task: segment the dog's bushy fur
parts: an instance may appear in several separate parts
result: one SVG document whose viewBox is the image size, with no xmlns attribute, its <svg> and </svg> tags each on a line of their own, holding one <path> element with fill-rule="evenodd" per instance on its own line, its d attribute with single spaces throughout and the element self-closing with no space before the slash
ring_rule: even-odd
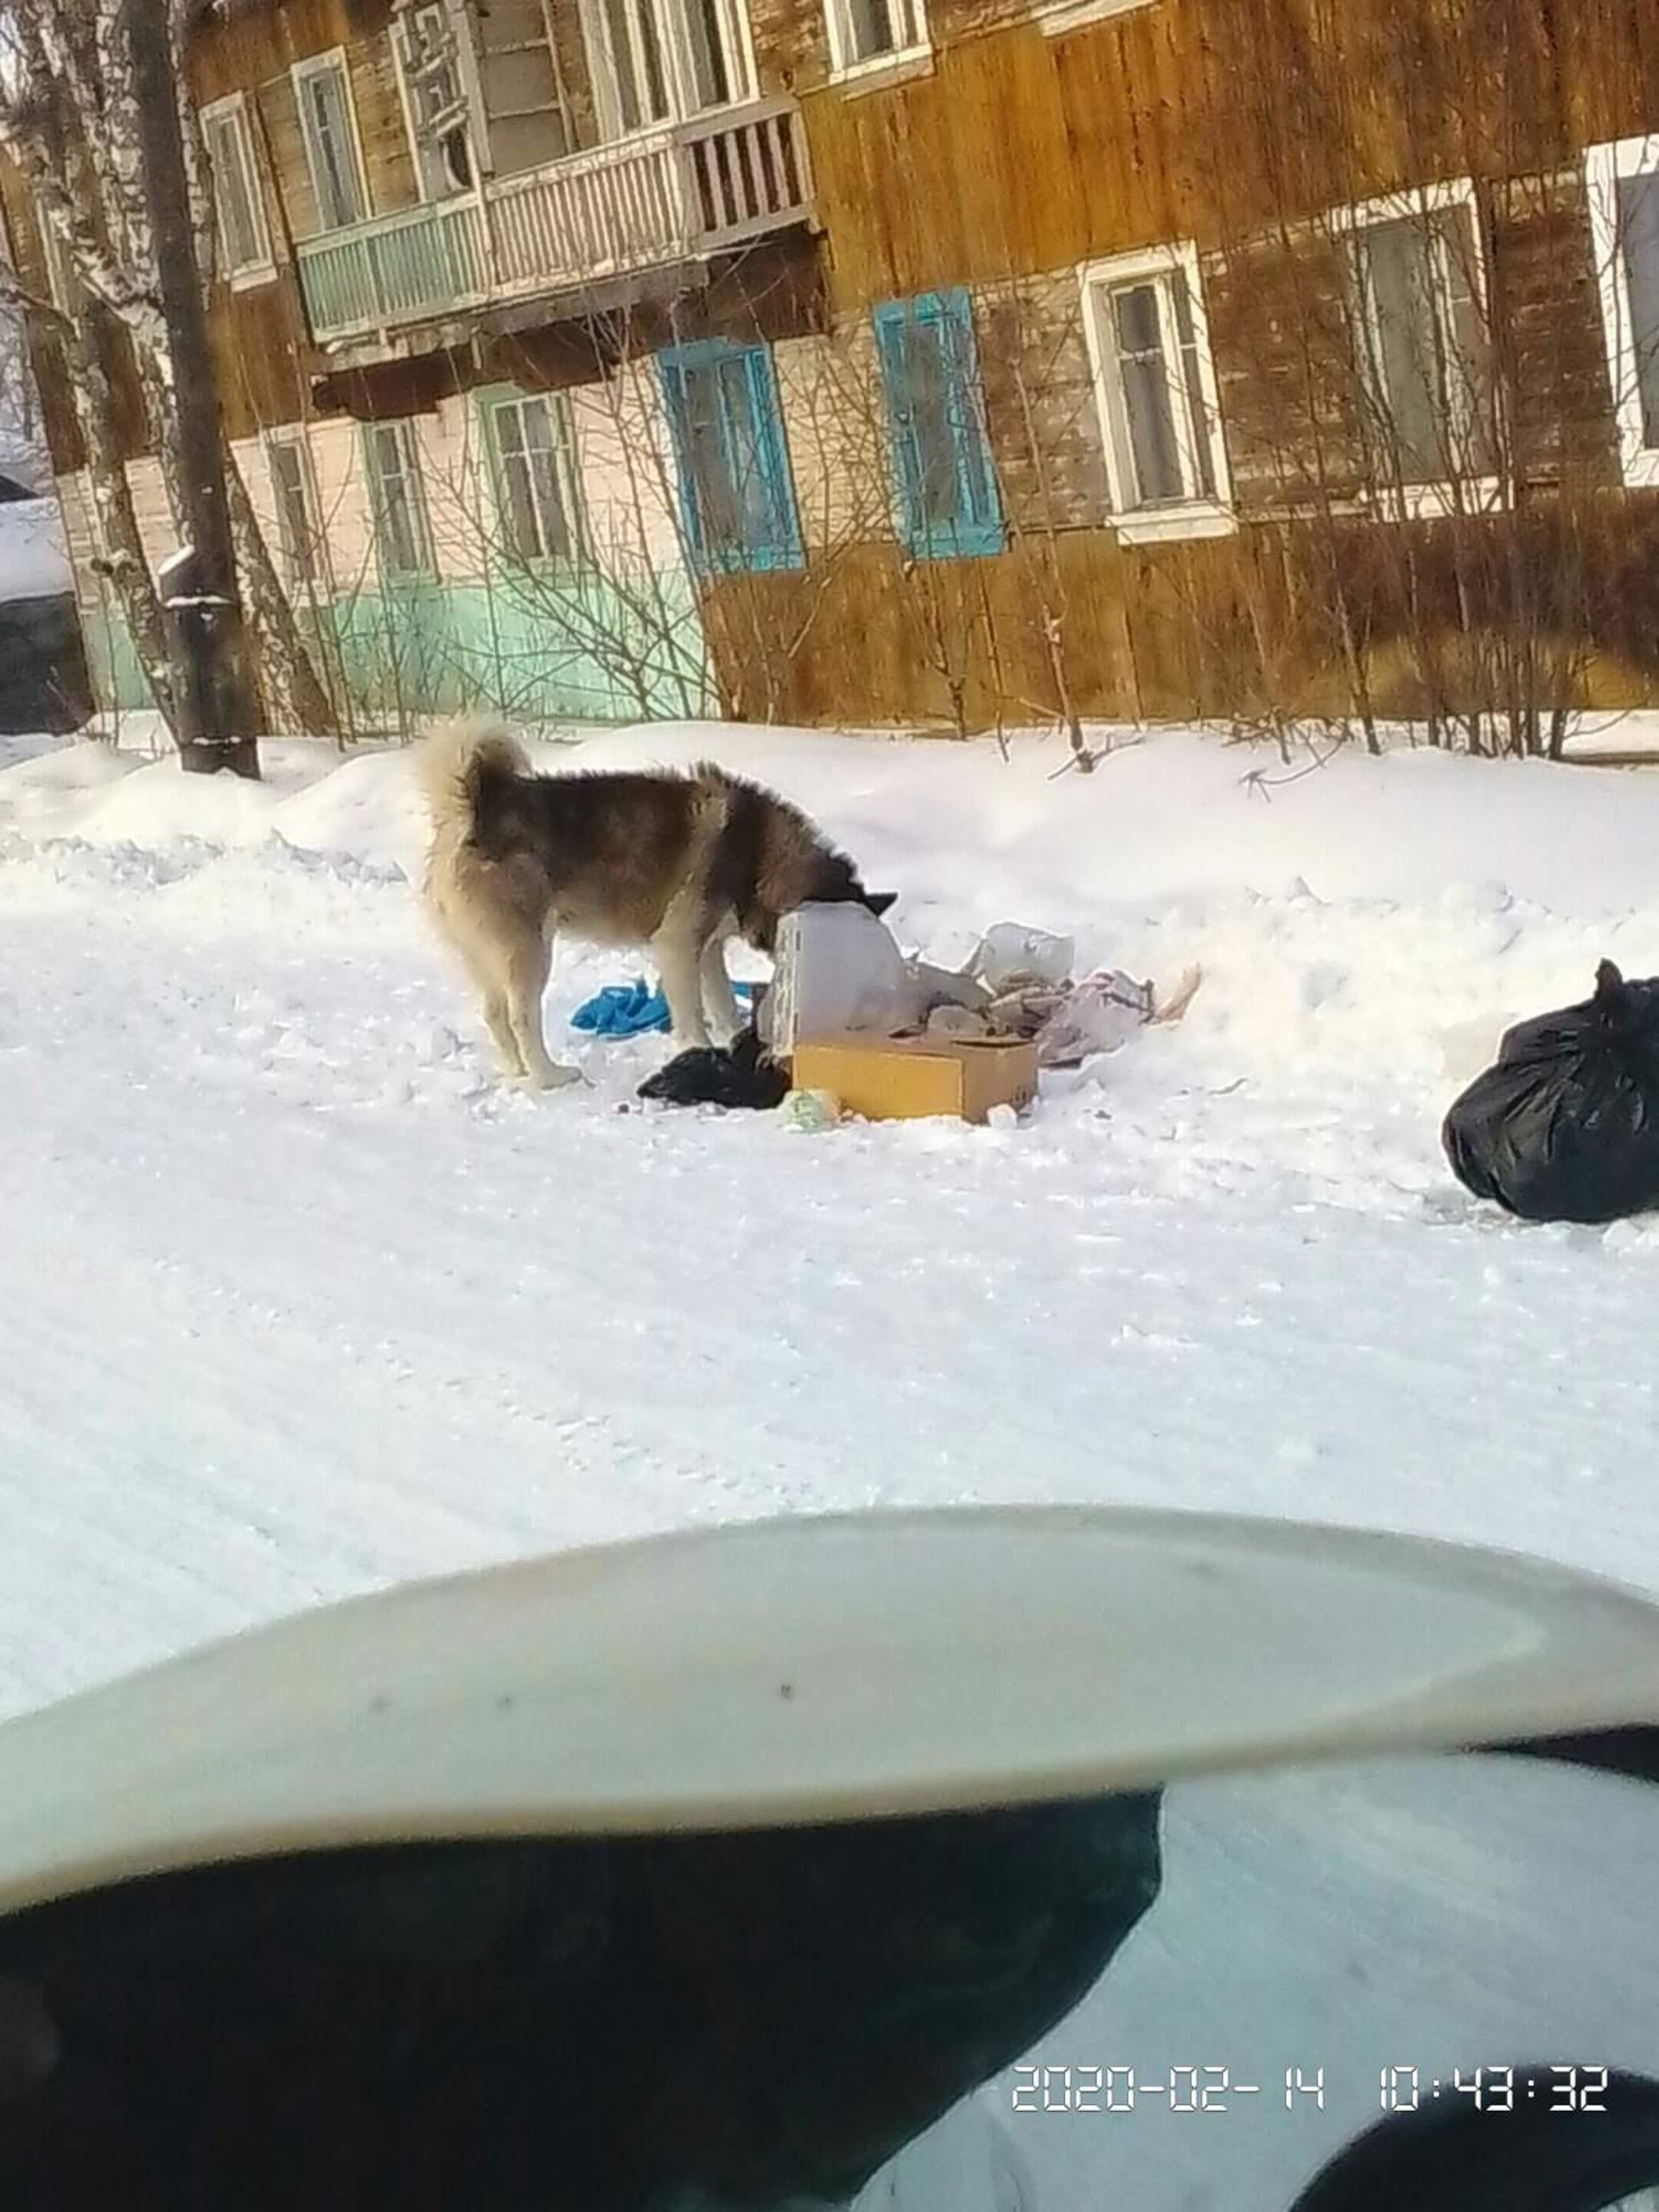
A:
<svg viewBox="0 0 1659 2212">
<path fill-rule="evenodd" d="M 783 915 L 808 901 L 858 901 L 879 915 L 892 898 L 867 893 L 851 861 L 830 844 L 801 811 L 772 792 L 707 763 L 686 772 L 537 774 L 519 744 L 499 728 L 465 724 L 429 737 L 417 750 L 417 768 L 433 822 L 424 896 L 438 927 L 460 953 L 481 995 L 486 1020 L 506 1071 L 546 1086 L 571 1079 L 575 1071 L 550 1061 L 540 1021 L 551 933 L 560 930 L 594 943 L 650 947 L 656 956 L 677 1041 L 683 1046 L 729 1041 L 740 1020 L 724 964 L 723 941 L 734 934 L 770 954 Z"/>
</svg>

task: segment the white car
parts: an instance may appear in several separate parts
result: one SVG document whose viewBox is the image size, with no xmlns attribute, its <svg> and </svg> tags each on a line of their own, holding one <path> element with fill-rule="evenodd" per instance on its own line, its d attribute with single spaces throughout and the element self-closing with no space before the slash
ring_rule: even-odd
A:
<svg viewBox="0 0 1659 2212">
<path fill-rule="evenodd" d="M 1111 1510 L 1022 1508 L 773 1522 L 583 1552 L 391 1592 L 284 1622 L 0 1727 L 0 2204 L 37 2212 L 258 2212 L 264 2207 L 562 2212 L 1599 2212 L 1659 2207 L 1659 1608 L 1629 1592 L 1512 1557 L 1290 1524 Z"/>
</svg>

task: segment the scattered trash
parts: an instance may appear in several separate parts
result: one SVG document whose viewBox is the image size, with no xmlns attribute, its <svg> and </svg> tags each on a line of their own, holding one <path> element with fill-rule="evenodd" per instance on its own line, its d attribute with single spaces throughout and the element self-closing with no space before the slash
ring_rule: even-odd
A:
<svg viewBox="0 0 1659 2212">
<path fill-rule="evenodd" d="M 1594 995 L 1584 1003 L 1524 1022 L 1504 1034 L 1497 1062 L 1460 1095 L 1446 1116 L 1442 1141 L 1452 1169 L 1466 1189 L 1528 1220 L 1602 1224 L 1659 1205 L 1659 979 L 1627 982 L 1610 961 L 1598 968 Z"/>
<path fill-rule="evenodd" d="M 1116 1051 L 1154 1017 L 1154 995 L 1152 982 L 1138 982 L 1118 971 L 1103 971 L 1088 977 L 1072 989 L 1046 1022 L 1039 1037 L 1039 1065 L 1054 1068 L 1076 1067 L 1094 1054 Z"/>
<path fill-rule="evenodd" d="M 841 1102 L 831 1092 L 820 1089 L 791 1090 L 784 1099 L 780 1110 L 780 1120 L 783 1127 L 799 1133 L 816 1134 L 834 1126 L 841 1118 Z"/>
<path fill-rule="evenodd" d="M 1036 1043 L 1041 1067 L 1054 1070 L 1076 1068 L 1091 1057 L 1116 1051 L 1141 1028 L 1154 1024 L 1172 1025 L 1184 1014 L 1202 980 L 1201 969 L 1186 969 L 1175 992 L 1160 1005 L 1151 982 L 1139 982 L 1120 971 L 1100 970 L 1077 982 L 1046 983 L 1025 977 L 990 1002 L 982 1022 L 963 1021 L 954 1015 L 930 1024 L 962 1036 L 973 1031 L 1025 1038 Z"/>
<path fill-rule="evenodd" d="M 606 1038 L 625 1038 L 670 1030 L 671 1020 L 666 999 L 660 988 L 652 989 L 642 976 L 629 984 L 606 986 L 576 1009 L 570 1017 L 571 1028 Z M 752 1003 L 754 986 L 741 983 L 733 986 L 735 995 L 741 1003 Z"/>
<path fill-rule="evenodd" d="M 769 1056 L 752 1027 L 741 1034 L 728 1051 L 715 1047 L 693 1047 L 676 1056 L 638 1086 L 637 1094 L 642 1099 L 677 1105 L 710 1104 L 727 1109 L 770 1109 L 780 1104 L 791 1087 L 785 1068 Z"/>
<path fill-rule="evenodd" d="M 728 1053 L 705 1047 L 680 1054 L 639 1086 L 639 1096 L 658 1102 L 772 1108 L 789 1097 L 788 1127 L 829 1127 L 845 1111 L 885 1119 L 938 1113 L 983 1121 L 995 1106 L 1028 1103 L 1038 1069 L 1070 1070 L 1119 1048 L 1144 1027 L 1179 1020 L 1203 977 L 1194 966 L 1162 1002 L 1152 984 L 1109 969 L 1072 980 L 1073 941 L 1020 923 L 1001 923 L 984 933 L 967 965 L 952 970 L 907 957 L 880 918 L 856 902 L 809 903 L 783 918 L 771 985 L 735 987 L 751 1001 L 751 1027 Z M 604 1036 L 632 1036 L 669 1027 L 666 1002 L 641 979 L 601 990 L 572 1017 L 573 1026 Z M 809 1054 L 853 1054 L 850 1090 Z M 796 1102 L 821 1088 L 834 1110 Z M 818 1080 L 803 1074 L 803 1062 L 818 1067 Z"/>
<path fill-rule="evenodd" d="M 1061 985 L 1071 975 L 1075 956 L 1074 940 L 1014 923 L 1002 923 L 987 931 L 969 965 L 968 971 L 994 997 L 1021 985 Z"/>
<path fill-rule="evenodd" d="M 1184 970 L 1180 981 L 1166 1000 L 1155 999 L 1151 1020 L 1152 1026 L 1173 1026 L 1184 1016 L 1203 982 L 1204 971 L 1200 965 L 1193 964 Z"/>
<path fill-rule="evenodd" d="M 792 1074 L 798 1090 L 823 1089 L 836 1098 L 844 1112 L 870 1120 L 901 1120 L 942 1116 L 982 1123 L 999 1105 L 1018 1111 L 1035 1096 L 1038 1069 L 1036 1049 L 1026 1040 L 986 1036 L 963 1039 L 925 1033 L 890 1037 L 858 1034 L 809 1040 L 796 1047 Z"/>
<path fill-rule="evenodd" d="M 781 1055 L 787 1055 L 802 1038 L 874 1030 L 880 1034 L 904 1026 L 912 1008 L 910 977 L 902 951 L 883 922 L 857 903 L 812 903 L 788 913 L 780 924 L 768 1010 L 771 1046 Z"/>
</svg>

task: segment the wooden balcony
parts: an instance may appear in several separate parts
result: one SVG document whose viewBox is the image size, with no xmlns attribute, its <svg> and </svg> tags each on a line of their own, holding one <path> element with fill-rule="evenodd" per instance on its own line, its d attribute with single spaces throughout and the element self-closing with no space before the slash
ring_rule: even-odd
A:
<svg viewBox="0 0 1659 2212">
<path fill-rule="evenodd" d="M 773 99 L 600 146 L 533 170 L 490 182 L 480 192 L 414 207 L 317 237 L 296 246 L 300 281 L 314 337 L 325 346 L 368 337 L 501 302 L 550 294 L 656 266 L 710 256 L 806 219 L 810 197 L 798 113 L 791 101 Z"/>
</svg>

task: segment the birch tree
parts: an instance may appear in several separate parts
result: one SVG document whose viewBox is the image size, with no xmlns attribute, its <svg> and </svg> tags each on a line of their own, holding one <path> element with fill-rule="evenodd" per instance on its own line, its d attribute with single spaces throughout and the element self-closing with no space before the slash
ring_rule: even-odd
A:
<svg viewBox="0 0 1659 2212">
<path fill-rule="evenodd" d="M 157 705 L 172 725 L 174 709 L 162 609 L 145 557 L 123 460 L 117 340 L 128 341 L 143 402 L 149 436 L 177 526 L 181 482 L 174 433 L 174 367 L 168 326 L 161 309 L 155 245 L 141 158 L 125 0 L 0 0 L 0 147 L 26 181 L 61 278 L 56 299 L 45 299 L 0 269 L 0 289 L 60 346 L 80 435 L 100 556 Z M 332 733 L 336 718 L 299 632 L 228 442 L 224 461 L 239 579 L 260 688 L 274 720 L 290 728 Z M 171 0 L 172 47 L 192 204 L 197 265 L 205 285 L 212 276 L 215 233 L 207 155 L 188 88 L 184 54 L 188 0 Z"/>
</svg>

